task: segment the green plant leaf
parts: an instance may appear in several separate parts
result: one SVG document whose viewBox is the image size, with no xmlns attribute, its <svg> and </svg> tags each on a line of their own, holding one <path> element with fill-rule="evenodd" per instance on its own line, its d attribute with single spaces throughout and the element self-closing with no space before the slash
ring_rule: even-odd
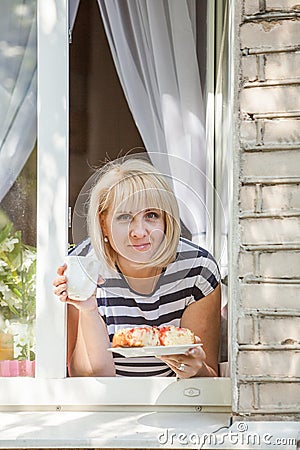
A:
<svg viewBox="0 0 300 450">
<path fill-rule="evenodd" d="M 13 227 L 13 224 L 11 223 L 7 223 L 0 231 L 0 244 L 9 236 Z"/>
</svg>

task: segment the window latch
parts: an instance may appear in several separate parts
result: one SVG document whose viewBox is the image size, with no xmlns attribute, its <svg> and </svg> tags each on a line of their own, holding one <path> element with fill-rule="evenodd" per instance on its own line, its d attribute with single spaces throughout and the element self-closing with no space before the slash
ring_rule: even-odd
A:
<svg viewBox="0 0 300 450">
<path fill-rule="evenodd" d="M 184 393 L 185 396 L 191 397 L 195 397 L 200 395 L 200 390 L 196 388 L 189 388 L 185 389 L 183 393 Z"/>
</svg>

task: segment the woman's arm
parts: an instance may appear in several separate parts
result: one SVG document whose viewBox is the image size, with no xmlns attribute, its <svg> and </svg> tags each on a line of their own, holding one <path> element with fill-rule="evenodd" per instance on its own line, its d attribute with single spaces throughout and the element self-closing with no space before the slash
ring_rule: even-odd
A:
<svg viewBox="0 0 300 450">
<path fill-rule="evenodd" d="M 221 296 L 221 290 L 219 284 L 212 293 L 188 306 L 182 315 L 180 326 L 188 328 L 193 331 L 200 340 L 203 345 L 200 347 L 190 349 L 186 354 L 161 357 L 174 371 L 180 378 L 203 377 L 214 377 L 218 376 L 218 359 L 220 338 Z"/>
<path fill-rule="evenodd" d="M 106 326 L 103 320 L 100 316 L 97 307 L 92 309 L 80 309 L 76 311 L 72 311 L 68 319 L 68 327 L 70 334 L 68 331 L 68 364 L 70 376 L 115 376 L 115 369 L 112 354 L 107 351 L 110 346 L 109 338 L 107 332 Z M 76 321 L 77 323 L 77 331 L 76 328 Z M 77 318 L 75 319 L 76 314 Z"/>
<path fill-rule="evenodd" d="M 59 296 L 61 301 L 68 303 L 68 366 L 70 376 L 115 376 L 115 368 L 112 355 L 107 349 L 110 345 L 106 326 L 98 311 L 96 298 L 94 295 L 84 301 L 77 301 L 69 299 L 67 295 L 67 285 L 64 273 L 66 266 L 62 266 L 58 270 L 59 277 L 52 282 L 56 288 L 54 292 Z"/>
<path fill-rule="evenodd" d="M 204 350 L 206 356 L 204 361 L 198 371 L 194 376 L 218 376 L 218 362 L 220 339 L 221 309 L 221 289 L 219 284 L 212 293 L 188 306 L 184 312 L 181 321 L 181 326 L 189 328 L 194 332 L 196 336 L 199 336 L 203 345 L 202 349 Z"/>
</svg>

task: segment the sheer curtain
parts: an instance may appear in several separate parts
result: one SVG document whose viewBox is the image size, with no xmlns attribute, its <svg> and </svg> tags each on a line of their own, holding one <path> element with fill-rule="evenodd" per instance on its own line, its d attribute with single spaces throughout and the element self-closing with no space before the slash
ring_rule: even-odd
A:
<svg viewBox="0 0 300 450">
<path fill-rule="evenodd" d="M 34 146 L 36 138 L 36 65 L 36 0 L 1 0 L 0 5 L 0 181 L 0 202 L 13 184 L 27 160 Z"/>
<path fill-rule="evenodd" d="M 195 29 L 196 5 L 195 0 L 98 0 L 102 17 L 115 65 L 129 106 L 146 148 L 154 164 L 167 175 L 176 192 L 180 207 L 182 220 L 191 233 L 194 241 L 201 244 L 205 243 L 206 223 L 205 198 L 205 160 L 206 162 L 204 111 L 197 57 Z"/>
<path fill-rule="evenodd" d="M 73 29 L 77 14 L 80 1 L 81 0 L 69 0 L 69 29 L 72 33 L 72 29 Z"/>
</svg>

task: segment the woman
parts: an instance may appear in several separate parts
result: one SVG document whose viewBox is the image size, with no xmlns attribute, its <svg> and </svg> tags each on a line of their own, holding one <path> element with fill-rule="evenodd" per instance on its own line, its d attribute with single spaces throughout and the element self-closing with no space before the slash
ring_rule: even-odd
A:
<svg viewBox="0 0 300 450">
<path fill-rule="evenodd" d="M 54 280 L 55 294 L 59 296 L 61 301 L 68 303 L 68 366 L 70 376 L 176 376 L 181 378 L 218 376 L 218 362 L 220 319 L 220 274 L 215 260 L 207 251 L 180 237 L 180 220 L 176 198 L 163 176 L 149 163 L 141 159 L 130 159 L 108 163 L 102 171 L 91 192 L 88 213 L 88 228 L 90 238 L 75 249 L 77 253 L 85 254 L 95 252 L 103 267 L 96 294 L 83 302 L 69 299 L 67 294 L 66 265 L 58 268 L 58 277 Z M 190 349 L 187 353 L 167 356 L 139 358 L 125 358 L 107 351 L 114 334 L 119 328 L 145 325 L 156 326 L 174 325 L 191 329 L 203 345 Z"/>
</svg>

